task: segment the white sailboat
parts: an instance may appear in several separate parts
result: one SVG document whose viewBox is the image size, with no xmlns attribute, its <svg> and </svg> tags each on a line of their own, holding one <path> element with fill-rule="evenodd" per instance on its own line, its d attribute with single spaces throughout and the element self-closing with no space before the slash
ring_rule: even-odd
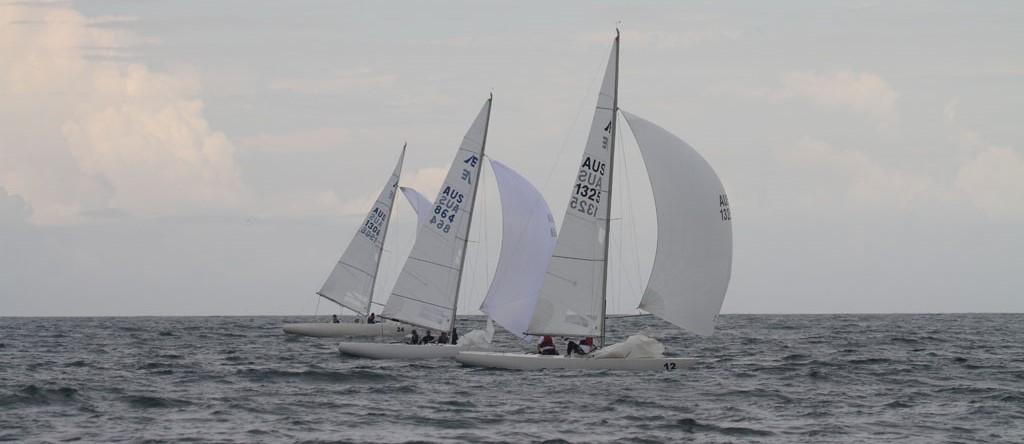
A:
<svg viewBox="0 0 1024 444">
<path fill-rule="evenodd" d="M 378 196 L 371 210 L 317 294 L 321 297 L 357 313 L 357 318 L 363 318 L 372 311 L 374 291 L 384 245 L 404 160 L 405 150 L 405 145 L 390 178 Z M 316 337 L 382 336 L 401 336 L 406 334 L 406 326 L 393 322 L 364 323 L 346 322 L 342 323 L 293 323 L 282 326 L 285 333 Z M 417 205 L 424 198 L 412 189 L 402 189 L 415 209 L 420 210 Z"/>
<path fill-rule="evenodd" d="M 714 170 L 692 147 L 659 126 L 622 110 L 639 145 L 652 187 L 657 215 L 657 245 L 652 272 L 640 304 L 640 308 L 677 326 L 700 335 L 712 334 L 731 275 L 732 249 L 731 216 L 725 191 Z M 619 37 L 617 32 L 603 80 L 583 158 L 553 254 L 536 304 L 524 333 L 531 335 L 598 337 L 604 347 L 611 201 L 618 100 L 618 75 Z M 583 357 L 548 356 L 534 354 L 461 351 L 455 359 L 466 365 L 514 369 L 563 369 L 670 370 L 691 365 L 695 359 L 662 357 L 663 346 L 649 338 L 633 336 L 624 343 L 604 348 Z"/>
<path fill-rule="evenodd" d="M 419 225 L 416 241 L 395 284 L 381 317 L 428 330 L 448 332 L 449 336 L 454 332 L 459 293 L 464 263 L 484 154 L 493 98 L 488 98 L 467 132 L 432 207 L 429 219 Z M 415 345 L 396 343 L 341 342 L 338 346 L 340 353 L 376 359 L 422 359 L 454 356 L 459 349 L 458 345 L 441 344 Z"/>
</svg>

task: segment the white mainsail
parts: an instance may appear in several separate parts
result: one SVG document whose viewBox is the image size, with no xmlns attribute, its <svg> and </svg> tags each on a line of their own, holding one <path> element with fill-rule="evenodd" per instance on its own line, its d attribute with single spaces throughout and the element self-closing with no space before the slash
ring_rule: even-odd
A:
<svg viewBox="0 0 1024 444">
<path fill-rule="evenodd" d="M 624 111 L 624 116 L 638 142 L 653 190 L 657 217 L 657 249 L 649 282 L 640 304 L 640 308 L 687 330 L 702 335 L 711 335 L 724 299 L 730 278 L 732 258 L 732 228 L 728 199 L 721 181 L 708 162 L 686 142 L 651 122 Z"/>
<path fill-rule="evenodd" d="M 524 337 L 535 308 L 538 296 L 557 238 L 555 224 L 548 205 L 538 190 L 523 177 L 507 166 L 493 159 L 489 159 L 500 192 L 502 213 L 502 244 L 497 267 L 486 297 L 480 309 L 497 323 L 516 336 Z"/>
<path fill-rule="evenodd" d="M 573 192 L 558 235 L 557 243 L 527 332 L 533 335 L 599 336 L 603 322 L 608 227 L 610 213 L 611 165 L 614 146 L 618 43 L 616 38 L 605 72 L 583 158 L 573 186 Z"/>
<path fill-rule="evenodd" d="M 440 330 L 450 330 L 454 323 L 455 314 L 464 258 L 485 145 L 492 100 L 488 98 L 465 136 L 433 206 L 429 220 L 418 228 L 416 241 L 407 259 L 381 316 L 425 328 Z"/>
<path fill-rule="evenodd" d="M 407 187 L 399 187 L 409 203 L 413 208 L 417 216 L 417 227 L 428 222 L 432 214 L 433 204 L 422 194 L 413 188 Z"/>
<path fill-rule="evenodd" d="M 317 294 L 357 313 L 366 314 L 370 311 L 375 283 L 385 239 L 388 228 L 405 154 L 405 146 L 391 176 L 384 188 L 379 194 L 371 210 Z"/>
</svg>

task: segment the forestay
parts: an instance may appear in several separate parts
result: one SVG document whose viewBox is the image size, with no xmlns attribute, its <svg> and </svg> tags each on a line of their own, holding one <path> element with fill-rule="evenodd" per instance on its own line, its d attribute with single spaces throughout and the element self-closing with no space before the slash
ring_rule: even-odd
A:
<svg viewBox="0 0 1024 444">
<path fill-rule="evenodd" d="M 606 233 L 610 212 L 609 199 L 614 128 L 618 43 L 616 38 L 605 72 L 582 161 L 573 186 L 572 193 L 558 236 L 557 242 L 528 331 L 532 335 L 596 336 L 600 334 L 604 299 L 604 276 L 606 269 Z"/>
<path fill-rule="evenodd" d="M 730 280 L 732 259 L 732 239 L 731 216 L 728 199 L 720 180 L 708 162 L 695 150 L 681 139 L 649 121 L 622 111 L 637 141 L 652 185 L 657 215 L 657 249 L 648 286 L 639 307 L 682 328 L 701 335 L 712 335 Z"/>
<path fill-rule="evenodd" d="M 355 312 L 362 314 L 368 313 L 373 294 L 373 289 L 383 247 L 404 160 L 405 149 L 404 146 L 400 157 L 388 182 L 375 201 L 374 205 L 357 232 L 317 294 Z"/>
<path fill-rule="evenodd" d="M 554 221 L 545 199 L 530 182 L 509 167 L 493 159 L 489 159 L 501 195 L 502 221 L 502 244 L 497 267 L 486 297 L 480 309 L 505 329 L 517 336 L 524 337 L 535 308 L 538 295 L 557 239 Z"/>
<path fill-rule="evenodd" d="M 482 160 L 491 103 L 489 99 L 480 111 L 464 138 L 433 206 L 429 220 L 418 228 L 416 241 L 407 259 L 381 316 L 430 329 L 448 330 L 452 325 L 467 238 Z"/>
</svg>

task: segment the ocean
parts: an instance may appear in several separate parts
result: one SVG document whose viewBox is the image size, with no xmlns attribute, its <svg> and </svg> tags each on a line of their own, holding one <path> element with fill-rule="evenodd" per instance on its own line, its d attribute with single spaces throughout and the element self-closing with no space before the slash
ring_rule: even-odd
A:
<svg viewBox="0 0 1024 444">
<path fill-rule="evenodd" d="M 470 368 L 445 360 L 412 362 L 367 360 L 338 355 L 334 340 L 285 336 L 280 330 L 281 323 L 309 321 L 311 317 L 160 317 L 0 318 L 0 441 L 154 442 L 171 441 L 224 442 L 1024 442 L 1024 314 L 900 314 L 896 315 L 722 315 L 714 337 L 692 336 L 650 316 L 610 319 L 609 334 L 612 342 L 639 331 L 661 340 L 671 355 L 700 358 L 698 364 L 685 370 L 646 372 L 582 371 L 516 371 Z M 497 348 L 522 349 L 513 337 L 500 331 L 495 340 Z M 460 318 L 460 333 L 483 326 L 482 318 Z"/>
</svg>

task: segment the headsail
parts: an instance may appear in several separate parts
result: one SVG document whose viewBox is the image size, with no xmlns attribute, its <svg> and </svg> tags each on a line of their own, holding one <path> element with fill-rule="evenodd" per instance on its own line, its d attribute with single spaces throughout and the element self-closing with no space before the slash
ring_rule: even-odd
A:
<svg viewBox="0 0 1024 444">
<path fill-rule="evenodd" d="M 415 242 L 381 316 L 430 329 L 449 330 L 453 324 L 465 251 L 486 140 L 491 104 L 488 98 L 465 136 L 431 210 L 431 215 L 427 223 L 419 226 Z"/>
<path fill-rule="evenodd" d="M 373 290 L 398 185 L 405 154 L 405 146 L 388 182 L 377 198 L 371 210 L 325 282 L 317 294 L 357 313 L 364 314 L 369 312 L 373 294 Z"/>
<path fill-rule="evenodd" d="M 648 286 L 641 301 L 640 308 L 683 328 L 701 335 L 711 335 L 730 280 L 732 259 L 732 228 L 728 199 L 720 180 L 708 162 L 695 150 L 679 138 L 647 120 L 622 111 L 639 145 L 653 190 L 657 216 L 657 249 Z"/>
<path fill-rule="evenodd" d="M 413 188 L 407 187 L 400 187 L 403 194 L 413 208 L 417 216 L 417 226 L 422 225 L 428 222 L 431 216 L 433 207 L 432 203 L 422 194 Z"/>
<path fill-rule="evenodd" d="M 501 197 L 502 213 L 502 244 L 497 268 L 481 310 L 505 329 L 520 337 L 524 337 L 535 308 L 538 295 L 557 239 L 555 224 L 548 205 L 537 189 L 514 170 L 495 160 L 489 159 L 496 179 Z"/>
<path fill-rule="evenodd" d="M 604 300 L 604 287 L 607 257 L 607 234 L 610 209 L 609 205 L 612 155 L 614 141 L 617 74 L 618 38 L 616 38 L 604 76 L 584 154 L 572 191 L 572 195 L 560 229 L 556 245 L 528 331 L 531 335 L 599 336 L 603 322 Z"/>
</svg>

